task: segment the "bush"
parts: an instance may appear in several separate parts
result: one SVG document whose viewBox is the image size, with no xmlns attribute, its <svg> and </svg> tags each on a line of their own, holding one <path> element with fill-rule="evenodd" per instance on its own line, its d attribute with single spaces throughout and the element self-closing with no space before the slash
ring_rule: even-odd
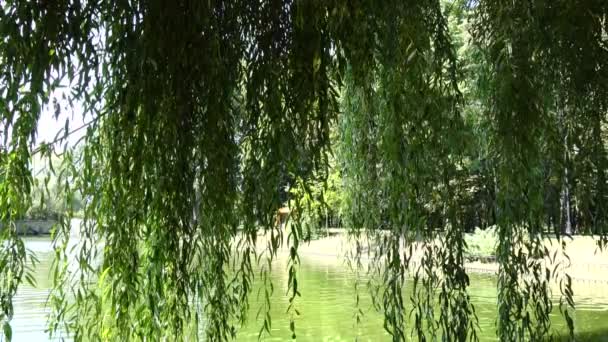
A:
<svg viewBox="0 0 608 342">
<path fill-rule="evenodd" d="M 483 230 L 479 228 L 475 229 L 474 233 L 469 233 L 465 234 L 465 240 L 468 247 L 465 253 L 465 258 L 474 261 L 478 260 L 483 262 L 486 261 L 493 261 L 496 256 L 496 248 L 498 239 L 497 237 L 496 226 L 491 226 Z"/>
<path fill-rule="evenodd" d="M 61 213 L 57 211 L 51 209 L 47 207 L 34 206 L 30 208 L 30 209 L 26 215 L 26 219 L 39 220 L 52 220 L 56 221 L 61 217 Z"/>
</svg>

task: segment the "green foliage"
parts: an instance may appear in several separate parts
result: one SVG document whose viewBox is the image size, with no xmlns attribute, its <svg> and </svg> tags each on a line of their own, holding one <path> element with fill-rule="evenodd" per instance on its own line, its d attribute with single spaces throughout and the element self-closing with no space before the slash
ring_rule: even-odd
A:
<svg viewBox="0 0 608 342">
<path fill-rule="evenodd" d="M 326 228 L 336 228 L 340 226 L 342 221 L 343 199 L 342 178 L 340 173 L 340 169 L 335 166 L 335 160 L 330 157 L 330 164 L 328 174 L 325 179 L 314 179 L 306 184 L 301 181 L 296 183 L 289 191 L 290 195 L 292 199 L 289 207 L 297 209 L 294 213 L 299 221 L 304 225 L 307 238 L 316 239 L 327 234 Z"/>
<path fill-rule="evenodd" d="M 309 236 L 310 226 L 335 209 L 358 247 L 351 260 L 361 267 L 364 244 L 370 245 L 369 286 L 376 308 L 385 315 L 384 327 L 397 342 L 412 334 L 420 340 L 476 340 L 476 317 L 467 292 L 469 279 L 464 270 L 467 229 L 496 225 L 499 299 L 498 338 L 507 341 L 541 340 L 550 336 L 548 280 L 543 264 L 542 236 L 561 233 L 573 213 L 584 232 L 606 234 L 606 113 L 608 106 L 608 52 L 606 48 L 608 5 L 605 1 L 409 1 L 224 0 L 10 1 L 0 3 L 0 225 L 0 324 L 9 339 L 13 297 L 24 278 L 27 254 L 13 224 L 40 202 L 61 212 L 61 228 L 55 232 L 56 258 L 49 330 L 54 337 L 66 331 L 75 340 L 185 339 L 194 331 L 213 341 L 234 340 L 239 324 L 245 320 L 254 275 L 265 283 L 262 332 L 271 332 L 270 297 L 274 289 L 269 276 L 273 259 L 285 239 L 290 251 L 287 284 L 292 333 L 296 336 L 299 244 Z M 62 84 L 68 84 L 67 102 L 80 102 L 85 115 L 93 118 L 80 151 L 65 150 L 60 167 L 50 170 L 56 181 L 40 190 L 31 171 L 32 153 L 51 159 L 52 146 L 34 147 L 38 120 L 52 93 Z M 287 235 L 276 223 L 276 210 L 286 202 L 279 194 L 288 179 L 295 184 L 291 205 L 295 210 Z M 572 333 L 572 290 L 567 276 L 562 282 L 562 311 Z M 77 273 L 67 270 L 71 232 L 78 229 Z M 412 298 L 404 298 L 407 273 L 414 271 Z M 412 270 L 413 244 L 423 247 L 419 266 Z M 82 226 L 72 228 L 70 220 L 78 210 L 83 216 Z M 336 161 L 331 159 L 331 143 L 335 142 Z M 260 232 L 269 237 L 261 247 Z"/>
<path fill-rule="evenodd" d="M 47 189 L 41 183 L 40 179 L 36 179 L 34 183 L 34 187 L 32 191 L 32 204 L 25 215 L 25 219 L 46 220 L 58 220 L 68 209 L 76 213 L 83 208 L 82 200 L 80 197 L 79 193 L 71 194 L 67 194 L 63 192 L 63 188 L 57 184 L 54 184 Z M 70 200 L 65 199 L 70 196 Z"/>
<path fill-rule="evenodd" d="M 484 261 L 488 261 L 494 259 L 496 255 L 496 247 L 498 242 L 497 229 L 494 225 L 483 230 L 476 227 L 475 232 L 466 234 L 465 237 L 467 248 L 465 255 L 468 259 L 473 261 L 477 260 Z"/>
</svg>

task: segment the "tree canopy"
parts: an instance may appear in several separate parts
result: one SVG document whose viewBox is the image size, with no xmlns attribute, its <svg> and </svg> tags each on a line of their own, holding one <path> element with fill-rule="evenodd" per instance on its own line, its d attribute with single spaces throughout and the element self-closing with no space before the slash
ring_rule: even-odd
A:
<svg viewBox="0 0 608 342">
<path fill-rule="evenodd" d="M 475 314 L 467 292 L 468 280 L 464 267 L 464 232 L 471 220 L 464 209 L 473 207 L 477 223 L 498 225 L 498 337 L 502 340 L 539 340 L 551 336 L 549 283 L 556 275 L 542 264 L 548 253 L 542 242 L 543 236 L 563 234 L 563 213 L 576 213 L 581 231 L 606 236 L 606 115 L 608 108 L 608 3 L 604 0 L 449 1 L 431 0 L 257 0 L 124 0 L 114 1 L 86 0 L 28 1 L 7 0 L 0 3 L 0 223 L 0 322 L 9 337 L 14 295 L 25 276 L 28 255 L 13 223 L 32 207 L 31 154 L 51 155 L 53 146 L 35 144 L 39 116 L 57 89 L 67 88 L 66 101 L 82 104 L 83 114 L 92 118 L 80 152 L 65 151 L 60 179 L 68 211 L 55 233 L 56 255 L 50 334 L 89 340 L 187 338 L 188 331 L 201 329 L 210 341 L 234 339 L 239 323 L 245 320 L 254 277 L 260 277 L 270 293 L 269 266 L 283 239 L 284 231 L 275 225 L 276 210 L 285 204 L 280 194 L 287 178 L 304 192 L 327 178 L 333 152 L 342 176 L 346 225 L 356 244 L 373 241 L 371 272 L 378 281 L 371 291 L 394 342 L 408 339 L 476 340 Z M 294 306 L 298 298 L 298 247 L 307 235 L 301 216 L 308 205 L 295 201 L 296 211 L 287 239 L 290 249 L 289 296 Z M 571 280 L 563 275 L 561 309 L 573 335 Z M 423 244 L 422 264 L 411 283 L 408 279 L 411 245 Z M 77 247 L 78 272 L 68 269 L 70 234 L 76 228 L 80 237 Z M 82 226 L 70 227 L 74 195 L 84 199 Z M 259 253 L 259 231 L 271 236 L 263 253 Z M 414 286 L 412 299 L 404 298 L 404 286 Z M 359 247 L 350 261 L 363 264 Z M 269 330 L 271 320 L 266 311 L 263 329 Z M 479 191 L 467 191 L 473 182 Z M 287 314 L 297 316 L 295 305 Z M 576 180 L 576 194 L 569 195 Z"/>
</svg>

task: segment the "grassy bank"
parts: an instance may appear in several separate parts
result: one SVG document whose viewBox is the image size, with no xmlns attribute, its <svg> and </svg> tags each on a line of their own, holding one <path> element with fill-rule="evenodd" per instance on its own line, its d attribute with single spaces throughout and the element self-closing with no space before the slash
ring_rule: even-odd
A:
<svg viewBox="0 0 608 342">
<path fill-rule="evenodd" d="M 556 259 L 552 261 L 545 260 L 545 265 L 553 270 L 558 262 L 560 263 L 559 270 L 569 274 L 574 282 L 582 282 L 590 284 L 597 283 L 603 283 L 608 284 L 608 250 L 599 250 L 596 238 L 588 236 L 576 236 L 567 240 L 565 252 L 567 257 L 562 253 L 561 244 L 554 238 L 546 238 L 543 243 L 551 255 L 556 254 Z M 499 266 L 495 259 L 496 241 L 496 233 L 491 231 L 478 231 L 467 235 L 466 239 L 468 247 L 465 257 L 465 266 L 469 272 L 494 274 L 498 272 Z M 344 263 L 344 258 L 353 248 L 352 243 L 348 241 L 347 233 L 341 229 L 329 229 L 327 236 L 300 245 L 299 250 L 300 256 L 317 260 L 324 263 Z M 416 244 L 411 262 L 416 263 L 422 256 L 420 244 Z M 267 245 L 263 242 L 265 238 L 262 234 L 258 246 L 261 251 Z M 287 253 L 289 248 L 283 247 L 282 252 Z M 367 253 L 363 253 L 363 260 L 367 257 Z M 282 246 L 287 246 L 286 240 Z M 365 246 L 365 239 L 362 239 Z"/>
</svg>

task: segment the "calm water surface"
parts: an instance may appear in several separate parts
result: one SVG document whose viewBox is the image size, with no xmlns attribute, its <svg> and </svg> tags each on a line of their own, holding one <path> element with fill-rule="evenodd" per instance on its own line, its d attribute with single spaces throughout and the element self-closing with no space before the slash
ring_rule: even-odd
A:
<svg viewBox="0 0 608 342">
<path fill-rule="evenodd" d="M 355 301 L 354 285 L 355 277 L 340 262 L 329 257 L 307 256 L 303 254 L 299 277 L 299 287 L 302 297 L 297 299 L 297 308 L 300 313 L 296 320 L 297 341 L 354 341 L 357 336 L 359 341 L 390 341 L 390 337 L 382 329 L 382 317 L 370 307 L 370 302 L 363 292 L 361 307 L 366 315 L 358 326 L 354 325 Z M 51 244 L 49 238 L 27 238 L 26 247 L 35 252 L 40 260 L 36 273 L 37 289 L 24 284 L 20 289 L 14 301 L 15 307 L 15 314 L 13 322 L 13 341 L 45 341 L 49 338 L 44 332 L 48 310 L 46 304 L 51 283 L 49 276 L 52 254 Z M 575 324 L 580 341 L 608 341 L 608 286 L 595 284 L 584 284 L 575 286 L 577 310 L 575 316 Z M 471 285 L 469 289 L 479 320 L 481 341 L 496 341 L 495 332 L 496 308 L 496 278 L 488 275 L 471 275 Z M 288 297 L 284 295 L 287 290 L 287 260 L 279 259 L 273 266 L 273 277 L 275 288 L 272 311 L 272 334 L 262 340 L 267 341 L 291 341 L 291 333 L 289 329 L 289 317 L 285 314 L 288 304 Z M 259 302 L 254 294 L 252 298 L 252 311 L 248 324 L 240 329 L 237 341 L 257 341 L 262 320 L 256 320 L 257 306 Z M 563 331 L 564 325 L 556 304 L 552 316 L 556 331 Z"/>
</svg>

